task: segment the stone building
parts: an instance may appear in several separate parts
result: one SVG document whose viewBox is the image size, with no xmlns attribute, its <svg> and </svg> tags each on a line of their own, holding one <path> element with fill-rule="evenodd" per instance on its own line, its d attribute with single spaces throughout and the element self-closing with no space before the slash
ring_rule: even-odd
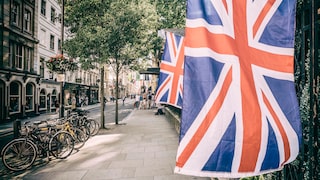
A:
<svg viewBox="0 0 320 180">
<path fill-rule="evenodd" d="M 38 5 L 35 0 L 0 0 L 0 7 L 0 76 L 0 123 L 14 119 L 33 115 L 38 113 L 39 100 L 37 99 L 40 80 L 40 77 L 37 72 L 36 56 L 37 58 L 38 30 L 37 24 L 38 15 L 37 11 Z"/>
</svg>

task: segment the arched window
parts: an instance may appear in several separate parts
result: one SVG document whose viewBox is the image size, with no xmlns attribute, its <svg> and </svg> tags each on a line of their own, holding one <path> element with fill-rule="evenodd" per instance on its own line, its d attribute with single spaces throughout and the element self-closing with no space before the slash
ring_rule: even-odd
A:
<svg viewBox="0 0 320 180">
<path fill-rule="evenodd" d="M 34 110 L 34 85 L 32 83 L 28 83 L 26 86 L 26 111 L 30 111 Z"/>
<path fill-rule="evenodd" d="M 51 103 L 51 107 L 54 108 L 55 108 L 55 103 L 57 99 L 58 101 L 57 96 L 57 92 L 55 89 L 52 91 L 51 100 L 52 100 Z"/>
<path fill-rule="evenodd" d="M 45 109 L 46 107 L 46 90 L 45 89 L 41 89 L 40 94 L 40 107 L 38 108 L 42 109 Z"/>
<path fill-rule="evenodd" d="M 17 82 L 11 82 L 10 87 L 10 111 L 11 113 L 15 113 L 20 112 L 21 92 L 21 87 L 19 83 Z"/>
</svg>

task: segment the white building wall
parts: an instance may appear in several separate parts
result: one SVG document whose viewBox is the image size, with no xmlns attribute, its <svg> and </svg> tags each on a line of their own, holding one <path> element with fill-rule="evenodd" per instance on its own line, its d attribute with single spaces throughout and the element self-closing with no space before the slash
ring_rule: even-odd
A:
<svg viewBox="0 0 320 180">
<path fill-rule="evenodd" d="M 41 6 L 42 0 L 39 0 L 38 3 L 39 3 L 38 8 L 39 19 L 38 32 L 39 42 L 38 47 L 39 51 L 37 60 L 38 60 L 39 67 L 38 68 L 38 72 L 40 72 L 40 68 L 41 64 L 45 66 L 44 72 L 44 79 L 50 79 L 52 76 L 46 68 L 45 63 L 40 61 L 42 58 L 45 61 L 49 60 L 51 56 L 52 57 L 55 56 L 60 53 L 58 49 L 58 40 L 61 40 L 61 24 L 59 20 L 59 13 L 61 16 L 61 8 L 59 5 L 57 0 L 46 0 L 46 10 L 45 17 L 41 12 Z M 56 18 L 54 24 L 51 20 L 51 8 L 55 9 L 56 14 Z M 54 36 L 54 49 L 50 49 L 50 39 L 51 35 Z M 54 79 L 56 75 L 54 75 L 53 78 Z"/>
</svg>

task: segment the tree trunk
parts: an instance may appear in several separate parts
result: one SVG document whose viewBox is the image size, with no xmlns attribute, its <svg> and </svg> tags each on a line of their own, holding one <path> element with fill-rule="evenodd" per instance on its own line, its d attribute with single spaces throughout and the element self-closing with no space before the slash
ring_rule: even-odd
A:
<svg viewBox="0 0 320 180">
<path fill-rule="evenodd" d="M 102 64 L 100 78 L 101 79 L 100 82 L 100 100 L 101 108 L 100 106 L 101 114 L 101 126 L 99 126 L 103 129 L 105 129 L 105 118 L 104 111 L 105 107 L 104 98 L 104 67 Z"/>
<path fill-rule="evenodd" d="M 116 97 L 116 101 L 115 116 L 115 124 L 118 124 L 118 105 L 119 89 L 119 67 L 118 60 L 116 57 L 116 95 L 115 99 Z"/>
</svg>

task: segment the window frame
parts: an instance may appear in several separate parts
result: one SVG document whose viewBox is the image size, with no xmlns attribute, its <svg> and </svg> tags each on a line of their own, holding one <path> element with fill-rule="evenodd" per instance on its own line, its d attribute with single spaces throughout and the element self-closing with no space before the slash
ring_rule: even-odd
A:
<svg viewBox="0 0 320 180">
<path fill-rule="evenodd" d="M 21 4 L 19 2 L 15 1 L 14 0 L 12 5 L 11 12 L 11 20 L 10 20 L 12 24 L 18 27 L 20 27 L 20 22 L 21 8 Z"/>
<path fill-rule="evenodd" d="M 44 78 L 44 72 L 45 66 L 44 61 L 45 63 L 45 58 L 44 57 L 40 57 L 40 77 L 43 78 Z"/>
<path fill-rule="evenodd" d="M 41 11 L 40 9 L 41 16 L 42 14 L 45 18 L 46 16 L 46 7 L 47 1 L 45 0 L 41 0 Z"/>
<path fill-rule="evenodd" d="M 34 111 L 35 106 L 34 103 L 35 105 L 34 100 L 34 91 L 35 87 L 34 84 L 30 83 L 27 83 L 26 88 L 26 100 L 25 98 L 26 103 L 25 106 L 26 104 L 25 108 L 26 108 L 26 112 Z M 29 90 L 28 92 L 28 88 L 31 87 L 31 93 L 32 94 L 28 94 Z M 27 106 L 27 102 L 30 105 L 28 106 Z M 29 107 L 29 109 L 27 109 L 27 107 Z"/>
<path fill-rule="evenodd" d="M 25 31 L 31 33 L 32 31 L 32 12 L 29 8 L 25 8 L 24 11 L 23 22 L 24 20 L 23 25 L 24 32 Z"/>
<path fill-rule="evenodd" d="M 12 56 L 13 64 L 12 62 L 13 68 L 20 70 L 23 70 L 24 63 L 23 60 L 23 46 L 21 44 L 13 43 L 12 45 L 13 51 Z"/>
<path fill-rule="evenodd" d="M 20 113 L 21 111 L 21 84 L 15 81 L 14 81 L 10 83 L 9 88 L 10 90 L 9 95 L 10 107 L 9 105 L 11 112 L 10 110 L 9 114 L 13 114 Z M 18 94 L 12 94 L 12 89 L 15 89 L 14 87 L 12 88 L 12 84 L 14 84 L 14 83 L 18 85 L 17 90 Z M 16 110 L 12 110 L 16 108 L 12 107 L 13 103 L 12 105 L 12 99 L 17 99 L 15 100 L 17 103 L 17 108 Z"/>
<path fill-rule="evenodd" d="M 55 42 L 55 36 L 52 34 L 50 34 L 50 46 L 49 46 L 51 50 L 52 50 L 56 49 L 54 48 L 55 44 L 54 40 Z"/>
<path fill-rule="evenodd" d="M 51 23 L 55 24 L 56 14 L 56 9 L 53 7 L 51 7 L 51 11 L 50 18 Z"/>
<path fill-rule="evenodd" d="M 47 109 L 47 96 L 46 91 L 44 88 L 40 90 L 39 97 L 39 108 L 40 110 L 44 110 Z M 45 106 L 42 106 L 43 105 Z"/>
</svg>

